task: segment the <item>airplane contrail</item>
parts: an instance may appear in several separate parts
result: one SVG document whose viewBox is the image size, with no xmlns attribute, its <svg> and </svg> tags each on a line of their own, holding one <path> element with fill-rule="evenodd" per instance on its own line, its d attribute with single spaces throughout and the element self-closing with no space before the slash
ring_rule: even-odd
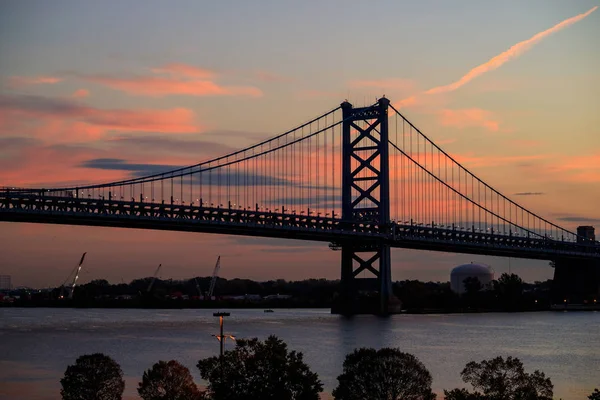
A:
<svg viewBox="0 0 600 400">
<path fill-rule="evenodd" d="M 479 76 L 487 72 L 498 68 L 505 63 L 523 54 L 536 44 L 546 37 L 587 17 L 599 7 L 596 6 L 586 12 L 567 19 L 559 23 L 548 29 L 538 33 L 526 40 L 520 42 L 514 45 L 506 51 L 492 58 L 488 61 L 472 69 L 457 81 L 447 85 L 435 87 L 426 91 L 425 94 L 431 94 L 449 92 L 457 89 Z"/>
</svg>

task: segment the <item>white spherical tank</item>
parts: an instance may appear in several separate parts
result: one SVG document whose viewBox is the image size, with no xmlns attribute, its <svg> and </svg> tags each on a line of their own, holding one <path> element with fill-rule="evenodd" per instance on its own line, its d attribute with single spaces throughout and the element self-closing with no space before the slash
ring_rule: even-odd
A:
<svg viewBox="0 0 600 400">
<path fill-rule="evenodd" d="M 451 290 L 456 293 L 461 294 L 465 293 L 464 280 L 467 278 L 477 278 L 484 287 L 494 279 L 494 270 L 488 265 L 477 263 L 470 263 L 457 266 L 451 272 Z"/>
</svg>

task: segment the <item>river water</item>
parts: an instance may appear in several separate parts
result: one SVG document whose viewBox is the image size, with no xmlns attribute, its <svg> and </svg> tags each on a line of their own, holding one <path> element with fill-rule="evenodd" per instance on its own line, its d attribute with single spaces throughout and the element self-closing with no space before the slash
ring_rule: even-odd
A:
<svg viewBox="0 0 600 400">
<path fill-rule="evenodd" d="M 434 390 L 441 394 L 442 390 L 463 386 L 459 373 L 468 361 L 488 359 L 498 355 L 519 357 L 528 372 L 539 369 L 552 379 L 555 386 L 555 398 L 570 400 L 585 399 L 594 387 L 600 387 L 600 312 L 556 312 L 427 315 L 398 315 L 387 318 L 360 316 L 349 319 L 330 314 L 328 310 L 277 310 L 273 313 L 265 313 L 261 310 L 229 310 L 232 315 L 225 320 L 225 332 L 238 337 L 265 337 L 272 333 L 286 341 L 289 347 L 303 352 L 307 362 L 324 383 L 326 393 L 331 393 L 337 382 L 345 355 L 357 347 L 397 347 L 418 357 L 432 373 Z M 122 366 L 126 379 L 125 399 L 136 398 L 136 387 L 144 371 L 158 360 L 177 359 L 191 370 L 198 383 L 202 383 L 195 365 L 198 359 L 218 354 L 218 342 L 210 335 L 218 333 L 218 319 L 212 316 L 212 310 L 64 309 L 36 309 L 0 308 L 0 399 L 21 399 L 42 400 L 59 398 L 60 380 L 67 366 L 82 354 L 100 352 L 110 355 Z"/>
</svg>

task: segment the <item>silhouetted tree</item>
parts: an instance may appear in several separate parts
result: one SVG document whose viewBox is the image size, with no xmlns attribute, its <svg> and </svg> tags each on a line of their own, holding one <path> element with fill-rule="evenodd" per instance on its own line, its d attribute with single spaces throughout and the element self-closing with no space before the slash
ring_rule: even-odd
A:
<svg viewBox="0 0 600 400">
<path fill-rule="evenodd" d="M 600 400 L 600 391 L 598 389 L 594 389 L 594 392 L 589 395 L 588 398 L 590 400 Z"/>
<path fill-rule="evenodd" d="M 80 356 L 73 365 L 68 366 L 61 381 L 62 388 L 61 395 L 64 400 L 121 400 L 125 385 L 121 368 L 112 358 L 100 353 Z"/>
<path fill-rule="evenodd" d="M 143 400 L 199 400 L 203 398 L 203 394 L 197 387 L 190 373 L 189 369 L 174 360 L 166 362 L 160 361 L 153 365 L 152 368 L 144 372 L 142 380 L 139 384 L 138 393 Z"/>
<path fill-rule="evenodd" d="M 430 373 L 421 361 L 412 354 L 404 353 L 397 349 L 391 348 L 385 348 L 378 350 L 370 348 L 360 348 L 347 355 L 343 365 L 343 373 L 337 377 L 339 384 L 333 392 L 334 399 L 343 400 L 385 399 L 390 400 L 424 400 L 435 399 L 435 395 L 431 390 L 432 377 Z"/>
<path fill-rule="evenodd" d="M 465 290 L 465 294 L 470 295 L 476 294 L 477 293 L 484 288 L 483 287 L 483 286 L 477 277 L 467 277 L 463 282 Z"/>
<path fill-rule="evenodd" d="M 211 399 L 218 400 L 258 399 L 297 400 L 319 400 L 319 393 L 323 391 L 322 384 L 315 373 L 311 372 L 309 366 L 304 363 L 302 353 L 294 351 L 288 351 L 287 346 L 283 341 L 274 336 L 269 336 L 264 342 L 254 339 L 237 341 L 235 349 L 224 353 L 223 358 L 213 357 L 201 360 L 197 363 L 202 379 L 208 381 L 208 394 Z"/>
<path fill-rule="evenodd" d="M 484 396 L 479 393 L 472 393 L 465 389 L 454 389 L 450 391 L 444 391 L 445 396 L 445 400 L 486 400 L 485 396 Z"/>
<path fill-rule="evenodd" d="M 523 292 L 524 283 L 518 275 L 514 274 L 509 274 L 503 273 L 499 279 L 494 282 L 494 289 L 501 303 L 505 308 L 514 309 L 519 306 Z"/>
<path fill-rule="evenodd" d="M 537 370 L 530 374 L 525 372 L 522 362 L 517 358 L 509 357 L 505 360 L 500 356 L 490 360 L 484 360 L 480 363 L 469 362 L 461 373 L 463 381 L 471 384 L 476 391 L 471 393 L 463 389 L 461 390 L 444 391 L 447 400 L 475 400 L 479 399 L 492 400 L 552 400 L 553 392 L 553 386 L 550 379 L 545 377 L 544 373 Z"/>
</svg>

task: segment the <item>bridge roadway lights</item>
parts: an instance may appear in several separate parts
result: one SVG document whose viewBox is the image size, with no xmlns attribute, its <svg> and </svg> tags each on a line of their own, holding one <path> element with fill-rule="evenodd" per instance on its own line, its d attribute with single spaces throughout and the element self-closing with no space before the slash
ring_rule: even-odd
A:
<svg viewBox="0 0 600 400">
<path fill-rule="evenodd" d="M 555 267 L 553 284 L 552 289 L 552 300 L 553 304 L 593 304 L 594 300 L 600 299 L 600 260 L 573 258 L 559 258 L 555 260 Z"/>
</svg>

